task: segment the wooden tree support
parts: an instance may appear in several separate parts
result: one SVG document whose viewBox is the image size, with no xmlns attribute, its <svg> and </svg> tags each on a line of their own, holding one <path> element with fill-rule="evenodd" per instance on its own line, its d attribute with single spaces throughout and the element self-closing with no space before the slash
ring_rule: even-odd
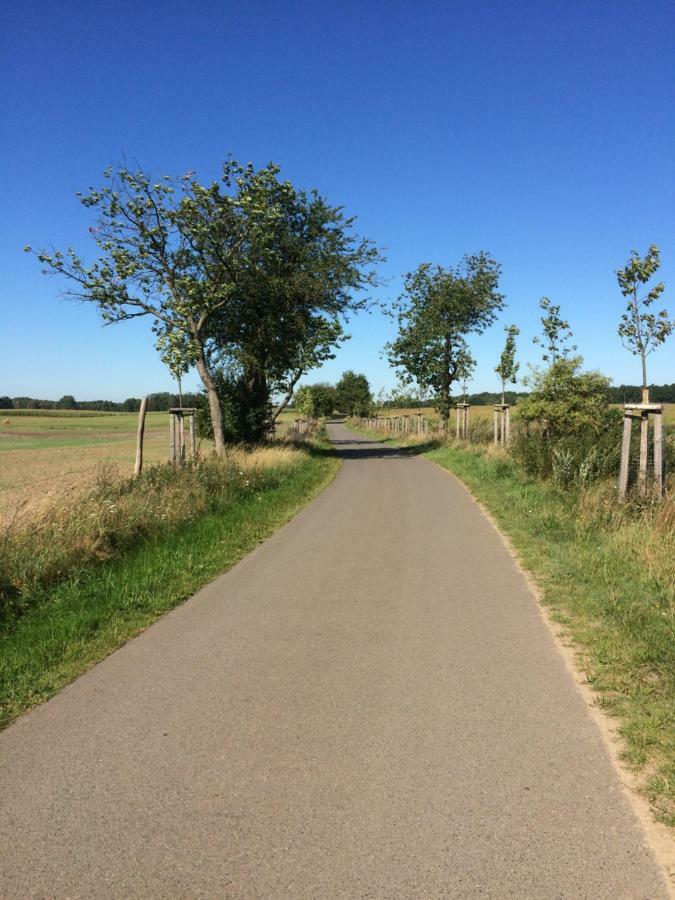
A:
<svg viewBox="0 0 675 900">
<path fill-rule="evenodd" d="M 494 445 L 500 444 L 504 446 L 508 445 L 510 441 L 510 408 L 509 404 L 496 404 L 494 407 Z"/>
<path fill-rule="evenodd" d="M 461 439 L 467 440 L 469 435 L 469 414 L 470 406 L 466 403 L 458 403 L 456 407 L 456 436 L 458 440 Z"/>
<path fill-rule="evenodd" d="M 176 407 L 169 409 L 170 419 L 169 427 L 170 445 L 170 461 L 173 465 L 180 466 L 184 463 L 186 454 L 185 435 L 185 418 L 189 419 L 190 458 L 195 459 L 196 453 L 195 408 Z"/>
<path fill-rule="evenodd" d="M 139 413 L 137 432 L 136 453 L 135 460 L 134 475 L 137 476 L 141 474 L 143 466 L 143 449 L 145 422 L 148 400 L 148 396 L 144 396 L 141 402 Z"/>
<path fill-rule="evenodd" d="M 653 485 L 655 494 L 660 497 L 663 493 L 664 482 L 663 471 L 663 405 L 646 402 L 638 404 L 625 404 L 624 409 L 624 423 L 618 491 L 620 500 L 625 500 L 628 489 L 632 427 L 634 419 L 640 421 L 640 444 L 638 474 L 638 489 L 641 497 L 646 497 L 648 488 L 649 432 L 649 420 L 651 415 L 653 424 Z"/>
</svg>

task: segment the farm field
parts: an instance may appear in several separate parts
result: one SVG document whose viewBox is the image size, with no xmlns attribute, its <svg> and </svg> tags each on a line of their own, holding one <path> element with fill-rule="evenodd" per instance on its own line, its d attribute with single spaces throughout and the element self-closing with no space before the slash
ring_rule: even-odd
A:
<svg viewBox="0 0 675 900">
<path fill-rule="evenodd" d="M 67 411 L 32 415 L 18 414 L 11 410 L 4 410 L 0 418 L 0 522 L 20 509 L 24 512 L 32 510 L 62 494 L 82 490 L 94 483 L 102 466 L 123 475 L 132 473 L 134 462 L 138 413 L 81 414 L 74 416 Z M 166 412 L 149 412 L 146 418 L 144 456 L 146 464 L 160 463 L 168 459 L 168 417 Z"/>
<path fill-rule="evenodd" d="M 0 414 L 0 523 L 20 510 L 23 515 L 34 512 L 60 495 L 83 490 L 92 485 L 102 469 L 121 475 L 129 475 L 133 471 L 138 413 L 103 413 L 65 410 L 31 411 L 4 410 Z M 168 458 L 168 416 L 166 412 L 149 412 L 146 418 L 144 448 L 144 463 L 150 465 L 165 462 Z M 297 414 L 290 410 L 280 414 L 277 433 L 284 433 Z M 200 450 L 209 450 L 212 446 L 210 441 L 201 441 Z"/>
</svg>

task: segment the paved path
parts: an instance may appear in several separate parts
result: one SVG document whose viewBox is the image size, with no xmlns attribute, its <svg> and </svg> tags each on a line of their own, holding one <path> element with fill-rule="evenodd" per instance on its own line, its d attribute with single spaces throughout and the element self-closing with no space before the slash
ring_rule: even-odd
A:
<svg viewBox="0 0 675 900">
<path fill-rule="evenodd" d="M 0 736 L 0 897 L 433 898 L 441 897 L 652 898 L 668 895 L 596 730 L 520 575 L 491 526 L 453 478 L 422 459 L 406 458 L 333 424 L 331 432 L 345 460 L 336 481 L 284 529 L 221 578 Z"/>
</svg>

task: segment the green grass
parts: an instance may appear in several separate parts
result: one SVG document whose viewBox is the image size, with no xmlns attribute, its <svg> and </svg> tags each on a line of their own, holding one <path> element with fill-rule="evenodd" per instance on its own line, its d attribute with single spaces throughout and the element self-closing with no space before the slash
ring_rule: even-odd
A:
<svg viewBox="0 0 675 900">
<path fill-rule="evenodd" d="M 69 577 L 50 590 L 30 599 L 26 612 L 5 622 L 0 636 L 0 726 L 4 726 L 28 708 L 44 700 L 156 620 L 160 615 L 182 602 L 204 584 L 227 569 L 287 521 L 332 479 L 340 463 L 323 445 L 260 489 L 224 505 L 221 509 L 184 524 L 169 533 L 154 536 L 109 562 L 72 572 Z"/>
<path fill-rule="evenodd" d="M 625 762 L 638 773 L 656 818 L 675 827 L 675 555 L 673 499 L 654 509 L 617 509 L 614 484 L 593 488 L 584 493 L 563 492 L 551 483 L 528 479 L 507 455 L 461 446 L 409 446 L 458 476 L 494 516 L 503 532 L 509 537 L 525 569 L 532 574 L 541 591 L 543 601 L 577 646 L 579 661 L 604 711 L 618 718 Z"/>
</svg>

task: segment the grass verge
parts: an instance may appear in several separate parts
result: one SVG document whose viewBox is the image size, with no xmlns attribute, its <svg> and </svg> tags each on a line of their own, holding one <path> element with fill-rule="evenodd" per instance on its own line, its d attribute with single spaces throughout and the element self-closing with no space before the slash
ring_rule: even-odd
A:
<svg viewBox="0 0 675 900">
<path fill-rule="evenodd" d="M 6 616 L 0 627 L 0 728 L 6 725 L 31 706 L 41 702 L 152 623 L 158 617 L 192 595 L 201 586 L 230 567 L 291 518 L 335 476 L 340 461 L 320 442 L 306 452 L 298 452 L 298 459 L 282 470 L 268 470 L 267 477 L 252 483 L 252 491 L 224 495 L 223 502 L 200 516 L 177 523 L 173 528 L 142 536 L 138 543 L 110 559 L 72 569 L 67 577 L 49 586 L 34 586 L 17 611 Z"/>
<path fill-rule="evenodd" d="M 654 508 L 617 507 L 615 484 L 600 484 L 583 491 L 563 491 L 551 483 L 527 478 L 507 454 L 487 448 L 398 441 L 456 474 L 493 515 L 503 532 L 509 537 L 525 569 L 535 578 L 545 604 L 576 645 L 579 664 L 597 695 L 599 707 L 618 719 L 625 762 L 636 772 L 657 820 L 675 827 L 675 505 L 671 499 Z"/>
</svg>

